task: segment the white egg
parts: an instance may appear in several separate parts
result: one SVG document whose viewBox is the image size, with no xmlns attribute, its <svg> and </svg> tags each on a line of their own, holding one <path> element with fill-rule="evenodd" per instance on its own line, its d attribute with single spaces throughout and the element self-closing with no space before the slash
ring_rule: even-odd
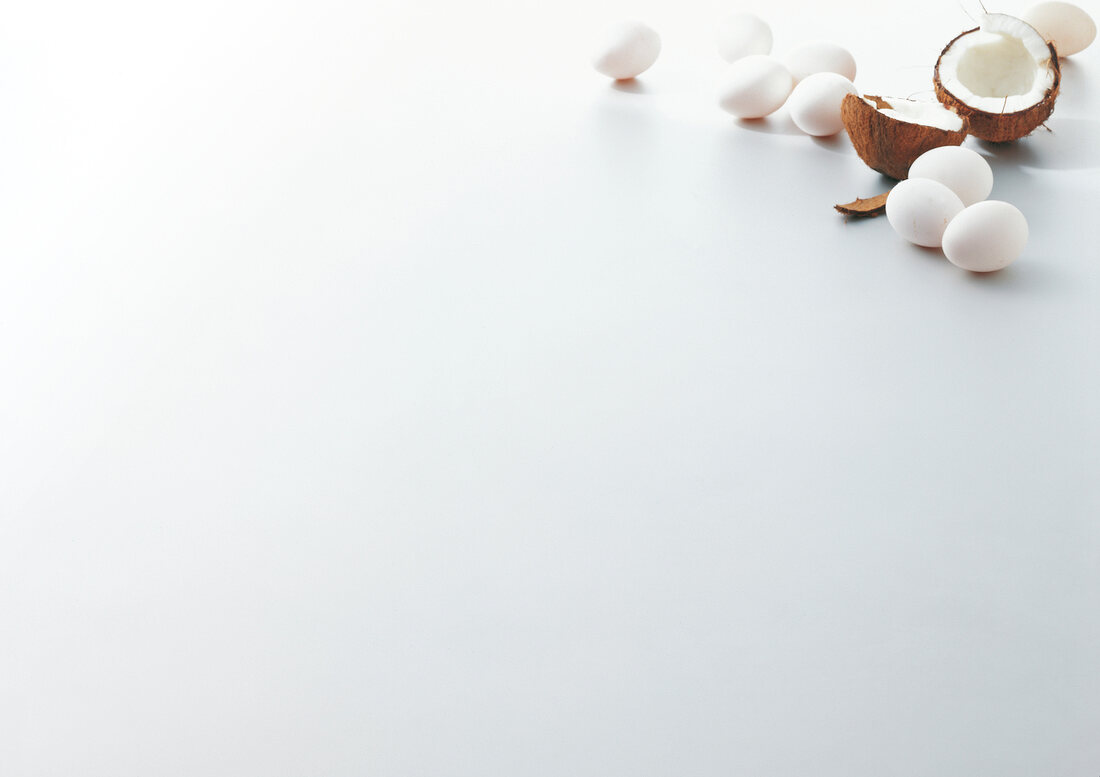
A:
<svg viewBox="0 0 1100 777">
<path fill-rule="evenodd" d="M 990 200 L 977 203 L 966 208 L 951 221 L 943 235 L 942 246 L 947 259 L 960 268 L 976 272 L 988 272 L 1000 270 L 1012 263 L 1022 252 L 1028 239 L 1029 230 L 1026 219 L 1016 207 L 1004 201 Z"/>
<path fill-rule="evenodd" d="M 1041 2 L 1032 7 L 1020 17 L 1033 27 L 1047 40 L 1053 42 L 1060 57 L 1066 57 L 1081 52 L 1093 42 L 1097 33 L 1096 24 L 1086 11 L 1075 5 L 1065 2 Z"/>
<path fill-rule="evenodd" d="M 792 76 L 779 61 L 768 55 L 750 55 L 739 60 L 730 66 L 719 89 L 719 105 L 733 115 L 744 119 L 759 118 L 769 115 L 783 105 L 790 93 L 793 86 Z"/>
<path fill-rule="evenodd" d="M 770 54 L 773 42 L 773 36 L 770 26 L 758 16 L 748 13 L 739 13 L 727 17 L 719 23 L 716 35 L 716 41 L 719 53 L 727 62 L 733 62 L 746 56 L 757 54 Z"/>
<path fill-rule="evenodd" d="M 993 186 L 993 172 L 985 158 L 971 149 L 958 146 L 944 146 L 931 149 L 918 157 L 912 164 L 908 173 L 908 178 L 921 178 L 935 180 L 945 185 L 957 194 L 966 207 L 988 198 Z"/>
<path fill-rule="evenodd" d="M 920 246 L 939 247 L 948 224 L 965 208 L 958 196 L 946 186 L 930 179 L 911 178 L 899 182 L 890 192 L 886 201 L 886 213 L 888 221 L 896 232 L 905 239 Z"/>
<path fill-rule="evenodd" d="M 844 127 L 841 112 L 841 104 L 846 94 L 858 94 L 857 90 L 850 80 L 836 73 L 824 72 L 810 75 L 795 86 L 787 102 L 788 110 L 793 121 L 800 129 L 810 135 L 823 137 L 837 134 Z"/>
<path fill-rule="evenodd" d="M 821 72 L 832 72 L 843 76 L 853 82 L 856 76 L 856 63 L 851 53 L 839 45 L 823 42 L 804 44 L 790 52 L 781 59 L 792 75 L 796 83 L 810 75 Z"/>
<path fill-rule="evenodd" d="M 651 27 L 639 22 L 626 21 L 618 23 L 609 29 L 593 60 L 593 65 L 597 71 L 604 75 L 617 80 L 633 78 L 645 71 L 656 61 L 661 49 L 660 37 Z"/>
</svg>

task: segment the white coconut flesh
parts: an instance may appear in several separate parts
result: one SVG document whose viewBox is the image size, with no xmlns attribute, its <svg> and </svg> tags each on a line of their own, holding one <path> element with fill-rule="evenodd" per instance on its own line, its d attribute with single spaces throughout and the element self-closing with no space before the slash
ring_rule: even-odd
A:
<svg viewBox="0 0 1100 777">
<path fill-rule="evenodd" d="M 903 122 L 933 127 L 949 131 L 956 132 L 963 128 L 963 121 L 961 117 L 937 102 L 912 100 L 904 98 L 881 97 L 878 104 L 865 98 L 861 98 L 882 114 Z M 878 107 L 883 103 L 887 104 L 888 108 Z"/>
<path fill-rule="evenodd" d="M 988 113 L 1012 113 L 1024 110 L 1042 101 L 1056 79 L 1048 44 L 1035 29 L 1022 20 L 1003 14 L 987 14 L 982 18 L 979 30 L 960 37 L 943 53 L 939 65 L 939 76 L 942 86 L 959 100 L 974 109 Z"/>
</svg>

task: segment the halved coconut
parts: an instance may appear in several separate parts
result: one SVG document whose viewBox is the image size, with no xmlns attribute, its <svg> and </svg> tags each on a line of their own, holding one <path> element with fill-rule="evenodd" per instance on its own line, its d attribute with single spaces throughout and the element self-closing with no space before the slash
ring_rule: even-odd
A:
<svg viewBox="0 0 1100 777">
<path fill-rule="evenodd" d="M 843 123 L 858 155 L 871 168 L 887 176 L 900 180 L 906 178 L 910 166 L 917 157 L 933 148 L 949 145 L 960 145 L 966 137 L 968 126 L 964 118 L 934 101 L 920 101 L 891 97 L 846 95 L 841 105 Z"/>
<path fill-rule="evenodd" d="M 944 48 L 935 66 L 934 82 L 937 98 L 947 107 L 968 119 L 971 134 L 992 142 L 1011 141 L 1030 134 L 1051 115 L 1060 84 L 1060 70 L 1056 50 L 1032 27 L 1020 19 L 1003 14 L 986 14 L 981 19 L 981 27 L 960 34 Z"/>
</svg>

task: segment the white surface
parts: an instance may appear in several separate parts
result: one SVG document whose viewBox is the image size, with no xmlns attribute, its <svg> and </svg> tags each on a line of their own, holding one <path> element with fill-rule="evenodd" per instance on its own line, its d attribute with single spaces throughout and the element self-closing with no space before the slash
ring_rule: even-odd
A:
<svg viewBox="0 0 1100 777">
<path fill-rule="evenodd" d="M 884 182 L 856 159 L 844 137 L 815 142 L 776 117 L 742 126 L 713 105 L 721 64 L 710 37 L 723 8 L 666 3 L 199 2 L 8 3 L 0 31 L 0 328 L 0 774 L 13 775 L 665 776 L 669 775 L 1094 777 L 1100 770 L 1100 484 L 1100 305 L 1097 50 L 1069 62 L 1052 130 L 992 154 L 996 197 L 1019 205 L 1033 229 L 1026 255 L 1002 274 L 978 278 L 898 239 L 885 220 L 844 223 L 831 204 L 878 193 Z M 842 9 L 777 2 L 754 8 L 773 24 L 778 54 L 805 40 L 832 39 L 856 53 L 864 92 L 906 95 L 926 87 L 937 52 L 969 22 L 957 9 L 882 3 Z M 633 89 L 615 89 L 589 67 L 590 37 L 625 15 L 649 21 L 666 42 L 661 59 Z"/>
</svg>

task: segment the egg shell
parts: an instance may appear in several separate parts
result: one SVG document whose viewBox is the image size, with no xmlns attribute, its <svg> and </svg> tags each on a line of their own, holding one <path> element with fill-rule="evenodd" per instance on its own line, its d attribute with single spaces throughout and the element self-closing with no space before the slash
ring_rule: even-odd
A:
<svg viewBox="0 0 1100 777">
<path fill-rule="evenodd" d="M 793 79 L 785 67 L 776 59 L 767 55 L 750 55 L 739 60 L 730 66 L 719 89 L 719 106 L 736 117 L 744 119 L 761 118 L 772 113 L 782 106 L 793 88 Z"/>
<path fill-rule="evenodd" d="M 1036 29 L 1046 40 L 1053 43 L 1060 57 L 1067 57 L 1081 52 L 1095 40 L 1097 32 L 1096 24 L 1089 14 L 1081 8 L 1071 3 L 1051 1 L 1038 3 L 1027 10 L 1021 17 L 1026 22 Z"/>
<path fill-rule="evenodd" d="M 944 146 L 931 149 L 918 157 L 911 166 L 908 173 L 908 178 L 923 178 L 937 181 L 945 185 L 957 194 L 965 207 L 988 198 L 993 186 L 993 172 L 988 162 L 979 154 L 971 149 L 959 146 Z"/>
<path fill-rule="evenodd" d="M 797 83 L 812 74 L 822 72 L 832 72 L 843 76 L 852 82 L 856 79 L 856 61 L 848 50 L 836 44 L 825 42 L 815 42 L 803 45 L 789 52 L 782 60 Z"/>
<path fill-rule="evenodd" d="M 943 184 L 929 179 L 909 178 L 898 183 L 890 192 L 886 201 L 886 213 L 889 223 L 900 236 L 912 243 L 927 247 L 940 247 L 945 231 L 949 224 L 964 208 L 962 202 L 956 194 Z"/>
<path fill-rule="evenodd" d="M 603 75 L 618 80 L 622 80 L 636 77 L 653 65 L 661 50 L 661 42 L 658 33 L 650 27 L 640 22 L 626 21 L 614 25 L 607 32 L 593 59 L 593 67 Z"/>
<path fill-rule="evenodd" d="M 750 13 L 738 13 L 726 17 L 719 23 L 716 35 L 716 42 L 720 56 L 728 62 L 734 62 L 746 56 L 759 54 L 764 55 L 772 53 L 773 35 L 770 26 L 760 17 Z"/>
<path fill-rule="evenodd" d="M 995 200 L 988 200 L 971 205 L 958 214 L 948 225 L 943 235 L 942 247 L 947 259 L 960 268 L 976 272 L 991 272 L 1005 268 L 1018 258 L 1027 243 L 1029 231 L 1026 219 L 1016 207 L 1006 202 Z"/>
<path fill-rule="evenodd" d="M 833 135 L 841 131 L 844 127 L 841 111 L 841 103 L 847 94 L 858 94 L 856 87 L 846 77 L 830 72 L 823 72 L 810 75 L 795 86 L 787 102 L 788 110 L 793 121 L 802 131 L 813 136 L 823 137 Z"/>
</svg>

